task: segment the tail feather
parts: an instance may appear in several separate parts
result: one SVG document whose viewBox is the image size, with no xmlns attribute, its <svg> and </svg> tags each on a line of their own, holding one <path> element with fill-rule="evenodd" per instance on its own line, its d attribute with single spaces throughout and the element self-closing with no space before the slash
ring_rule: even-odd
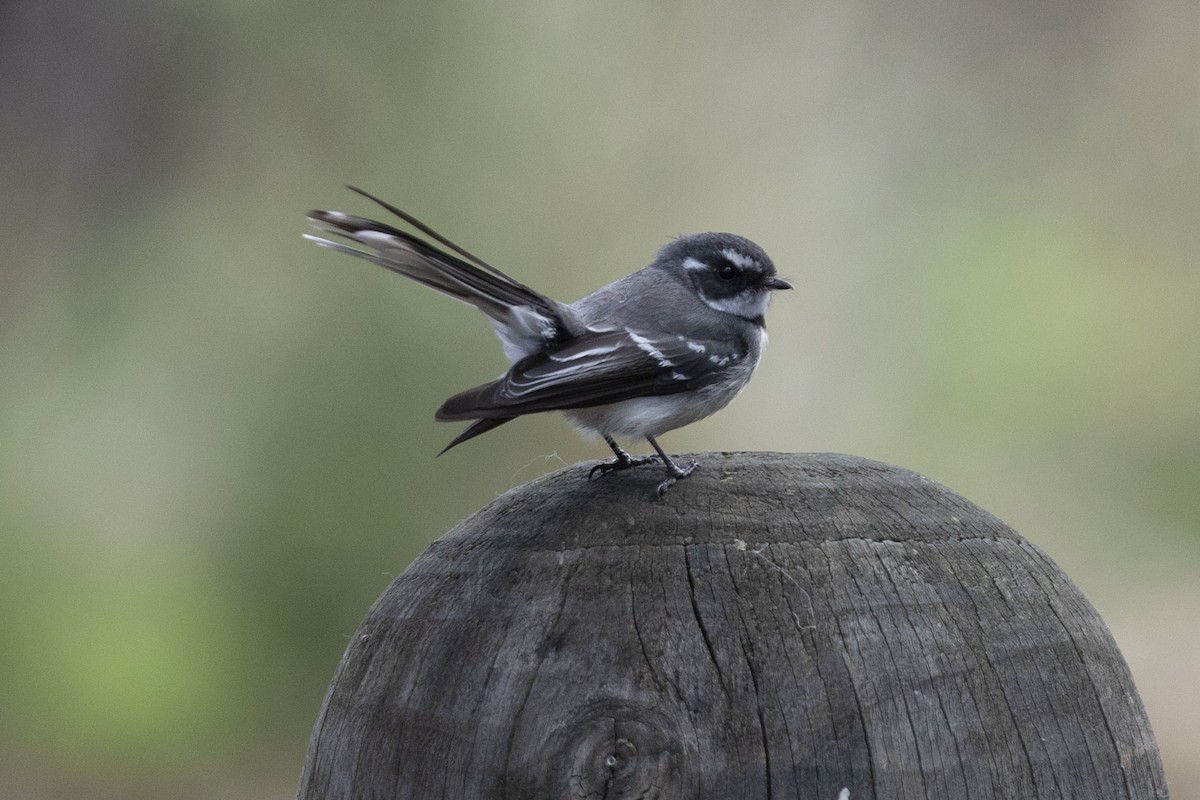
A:
<svg viewBox="0 0 1200 800">
<path fill-rule="evenodd" d="M 502 418 L 511 417 L 511 412 L 490 413 L 482 409 L 479 400 L 481 396 L 492 393 L 498 381 L 494 381 L 458 393 L 445 400 L 435 413 L 435 419 L 443 422 L 454 421 L 473 420 L 485 417 Z"/>
<path fill-rule="evenodd" d="M 393 205 L 355 186 L 349 184 L 348 189 L 374 202 L 409 224 L 470 261 L 508 281 L 513 280 L 504 273 L 442 235 L 413 216 Z"/>
<path fill-rule="evenodd" d="M 456 437 L 444 448 L 438 454 L 439 456 L 458 445 L 475 437 L 487 432 L 508 422 L 516 417 L 502 417 L 500 418 L 490 418 L 477 420 L 465 430 Z"/>
<path fill-rule="evenodd" d="M 516 338 L 525 339 L 531 335 L 541 342 L 563 340 L 583 328 L 566 307 L 524 285 L 455 244 L 407 213 L 356 188 L 350 188 L 377 203 L 464 258 L 446 252 L 415 235 L 378 221 L 334 211 L 313 210 L 306 216 L 319 231 L 340 237 L 365 248 L 361 249 L 312 235 L 304 236 L 319 245 L 362 258 L 461 301 L 474 305 L 505 329 L 512 329 Z"/>
<path fill-rule="evenodd" d="M 412 235 L 370 219 L 329 211 L 313 210 L 307 216 L 318 228 L 370 249 L 363 250 L 311 235 L 305 236 L 319 245 L 357 256 L 409 278 L 458 300 L 472 304 L 492 318 L 502 319 L 512 305 L 530 305 L 541 311 L 549 310 L 549 300 L 515 282 L 484 271 L 434 247 Z"/>
</svg>

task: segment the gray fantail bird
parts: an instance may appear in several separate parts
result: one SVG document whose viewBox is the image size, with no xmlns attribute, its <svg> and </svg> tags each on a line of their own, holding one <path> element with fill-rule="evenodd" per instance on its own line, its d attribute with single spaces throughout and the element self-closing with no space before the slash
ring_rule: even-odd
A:
<svg viewBox="0 0 1200 800">
<path fill-rule="evenodd" d="M 313 210 L 307 216 L 318 230 L 344 238 L 364 249 L 305 234 L 316 244 L 365 259 L 475 307 L 488 316 L 512 367 L 499 379 L 450 397 L 435 414 L 438 421 L 475 421 L 441 452 L 523 415 L 558 410 L 583 434 L 603 437 L 617 458 L 594 467 L 589 477 L 662 459 L 668 475 L 656 488 L 659 496 L 695 469 L 695 461 L 680 467 L 655 441 L 661 434 L 697 421 L 723 408 L 744 388 L 756 368 L 766 339 L 764 316 L 772 291 L 792 288 L 757 244 L 729 232 L 685 235 L 664 246 L 651 264 L 568 305 L 532 290 L 443 237 L 407 213 L 359 189 L 350 187 L 458 255 L 451 254 L 416 236 L 383 223 L 338 212 Z M 613 437 L 646 438 L 657 456 L 632 457 Z"/>
</svg>

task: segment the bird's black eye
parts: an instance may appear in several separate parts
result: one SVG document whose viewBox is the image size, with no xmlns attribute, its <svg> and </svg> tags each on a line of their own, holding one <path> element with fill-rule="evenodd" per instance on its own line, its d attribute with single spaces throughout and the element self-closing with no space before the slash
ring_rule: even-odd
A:
<svg viewBox="0 0 1200 800">
<path fill-rule="evenodd" d="M 724 280 L 730 280 L 734 278 L 737 273 L 736 268 L 730 264 L 726 264 L 721 266 L 718 272 L 719 277 Z"/>
</svg>

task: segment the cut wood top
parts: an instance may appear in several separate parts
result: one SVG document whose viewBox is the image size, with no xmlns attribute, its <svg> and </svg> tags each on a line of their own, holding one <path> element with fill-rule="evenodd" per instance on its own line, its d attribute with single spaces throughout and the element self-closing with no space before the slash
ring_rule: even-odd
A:
<svg viewBox="0 0 1200 800">
<path fill-rule="evenodd" d="M 300 798 L 818 798 L 1029 798 L 1164 798 L 1167 794 L 1154 738 L 1125 663 L 1097 612 L 1048 557 L 999 520 L 943 486 L 909 471 L 848 455 L 707 454 L 695 474 L 655 500 L 660 470 L 647 466 L 586 481 L 590 463 L 569 467 L 507 493 L 439 539 L 376 602 L 347 648 L 315 727 Z"/>
</svg>

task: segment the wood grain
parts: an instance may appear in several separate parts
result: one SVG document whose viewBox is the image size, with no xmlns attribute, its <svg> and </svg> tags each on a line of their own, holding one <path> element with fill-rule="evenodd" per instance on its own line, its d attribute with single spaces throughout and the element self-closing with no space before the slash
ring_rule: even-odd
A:
<svg viewBox="0 0 1200 800">
<path fill-rule="evenodd" d="M 820 800 L 883 798 L 1166 798 L 1167 792 L 1156 743 L 1126 666 L 1097 612 L 1049 558 L 996 518 L 937 483 L 896 467 L 845 455 L 725 454 L 698 454 L 702 467 L 660 501 L 652 499 L 660 470 L 643 468 L 588 482 L 588 464 L 575 465 L 513 490 L 450 531 L 413 562 L 370 610 L 339 665 L 313 732 L 300 798 L 813 798 Z"/>
</svg>

